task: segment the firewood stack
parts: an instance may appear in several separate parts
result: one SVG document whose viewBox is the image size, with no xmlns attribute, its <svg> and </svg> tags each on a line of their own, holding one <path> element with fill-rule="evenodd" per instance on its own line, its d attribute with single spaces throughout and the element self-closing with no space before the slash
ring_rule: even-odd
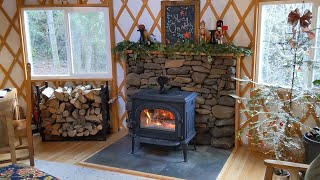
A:
<svg viewBox="0 0 320 180">
<path fill-rule="evenodd" d="M 49 135 L 61 136 L 66 137 L 79 137 L 83 136 L 96 135 L 103 128 L 102 123 L 101 102 L 100 89 L 94 89 L 89 85 L 84 86 L 80 85 L 74 88 L 70 87 L 61 87 L 54 89 L 51 87 L 46 88 L 41 94 L 41 102 L 39 105 L 41 112 L 41 125 L 43 129 L 43 133 Z"/>
</svg>

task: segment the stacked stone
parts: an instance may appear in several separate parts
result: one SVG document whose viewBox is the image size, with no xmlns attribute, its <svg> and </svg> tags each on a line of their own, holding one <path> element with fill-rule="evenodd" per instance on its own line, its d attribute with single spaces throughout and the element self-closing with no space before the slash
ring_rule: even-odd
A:
<svg viewBox="0 0 320 180">
<path fill-rule="evenodd" d="M 145 56 L 138 60 L 133 60 L 133 54 L 129 54 L 127 62 L 127 75 L 126 80 L 127 84 L 128 106 L 128 110 L 131 110 L 130 96 L 140 89 L 147 88 L 159 88 L 156 82 L 157 78 L 162 75 L 167 76 L 170 80 L 168 84 L 169 88 L 177 87 L 185 91 L 197 92 L 198 96 L 196 100 L 196 111 L 195 124 L 197 133 L 196 142 L 202 145 L 211 145 L 215 147 L 230 148 L 234 145 L 234 126 L 235 122 L 234 115 L 235 100 L 228 95 L 235 93 L 235 80 L 234 80 L 236 68 L 236 60 L 232 58 L 215 58 L 210 64 L 207 60 L 207 56 L 179 55 L 151 55 Z"/>
</svg>

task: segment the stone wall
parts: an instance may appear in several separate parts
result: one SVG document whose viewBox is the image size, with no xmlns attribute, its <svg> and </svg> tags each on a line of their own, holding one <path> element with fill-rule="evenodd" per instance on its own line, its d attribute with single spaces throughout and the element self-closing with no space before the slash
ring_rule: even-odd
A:
<svg viewBox="0 0 320 180">
<path fill-rule="evenodd" d="M 232 58 L 223 58 L 215 57 L 211 63 L 208 62 L 206 56 L 180 55 L 164 55 L 164 54 L 144 56 L 136 60 L 133 59 L 134 54 L 129 54 L 127 58 L 127 75 L 126 79 L 127 87 L 128 103 L 127 110 L 131 110 L 131 101 L 130 96 L 140 89 L 147 88 L 160 88 L 156 82 L 156 78 L 162 75 L 167 76 L 170 80 L 167 88 L 178 88 L 185 91 L 190 91 L 197 92 L 198 96 L 196 102 L 196 113 L 195 124 L 197 133 L 196 140 L 197 144 L 206 145 L 211 145 L 215 147 L 230 148 L 234 145 L 234 126 L 235 122 L 234 115 L 235 100 L 228 94 L 235 94 L 235 72 L 236 60 Z"/>
</svg>

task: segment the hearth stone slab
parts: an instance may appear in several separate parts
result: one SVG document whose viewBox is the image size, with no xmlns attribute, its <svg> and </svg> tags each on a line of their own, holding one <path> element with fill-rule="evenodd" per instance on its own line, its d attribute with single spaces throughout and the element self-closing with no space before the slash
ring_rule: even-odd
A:
<svg viewBox="0 0 320 180">
<path fill-rule="evenodd" d="M 125 169 L 149 173 L 180 178 L 194 180 L 211 180 L 216 179 L 227 159 L 231 153 L 231 150 L 227 150 L 219 149 L 208 146 L 197 146 L 197 151 L 188 150 L 188 162 L 183 162 L 182 154 L 180 150 L 175 150 L 171 147 L 166 148 L 153 145 L 144 144 L 141 148 L 136 143 L 136 150 L 134 155 L 131 154 L 131 138 L 127 136 L 107 147 L 90 158 L 85 161 L 86 162 L 101 165 Z M 193 149 L 191 146 L 189 149 Z"/>
</svg>

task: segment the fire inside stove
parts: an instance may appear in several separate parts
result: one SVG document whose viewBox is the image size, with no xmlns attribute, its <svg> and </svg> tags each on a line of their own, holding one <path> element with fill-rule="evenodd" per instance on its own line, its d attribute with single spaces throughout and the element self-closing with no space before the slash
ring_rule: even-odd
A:
<svg viewBox="0 0 320 180">
<path fill-rule="evenodd" d="M 144 109 L 140 114 L 141 128 L 146 128 L 164 130 L 171 131 L 175 131 L 175 118 L 174 114 L 169 111 L 161 109 Z"/>
</svg>

